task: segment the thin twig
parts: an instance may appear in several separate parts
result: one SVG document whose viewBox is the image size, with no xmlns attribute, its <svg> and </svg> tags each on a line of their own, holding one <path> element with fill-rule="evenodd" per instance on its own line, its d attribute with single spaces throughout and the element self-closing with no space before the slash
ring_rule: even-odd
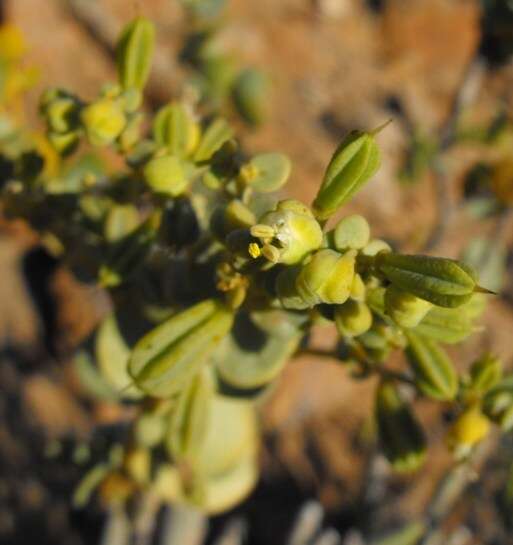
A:
<svg viewBox="0 0 513 545">
<path fill-rule="evenodd" d="M 479 445 L 467 460 L 452 467 L 440 483 L 432 498 L 428 508 L 425 522 L 427 529 L 424 535 L 419 541 L 417 545 L 427 545 L 433 542 L 435 537 L 440 536 L 440 527 L 443 522 L 453 510 L 457 502 L 464 497 L 464 492 L 468 486 L 476 480 L 477 473 L 477 469 L 482 466 L 484 462 L 491 452 L 495 447 L 496 441 L 491 438 Z"/>
<path fill-rule="evenodd" d="M 414 380 L 406 374 L 377 365 L 375 366 L 368 366 L 369 371 L 369 375 L 376 374 L 385 379 L 396 380 L 410 385 L 415 386 Z M 328 359 L 332 359 L 339 362 L 341 361 L 334 350 L 330 350 L 311 348 L 303 348 L 296 353 L 296 356 L 306 355 Z"/>
<path fill-rule="evenodd" d="M 462 110 L 473 102 L 478 94 L 486 65 L 481 58 L 475 58 L 469 64 L 465 71 L 461 82 L 454 96 L 448 117 L 440 129 L 439 134 L 440 147 L 431 164 L 431 169 L 434 175 L 436 201 L 437 205 L 437 219 L 428 238 L 423 247 L 423 251 L 429 251 L 435 248 L 443 239 L 452 219 L 453 213 L 453 207 L 447 190 L 448 184 L 448 178 L 442 160 L 442 154 L 455 144 L 457 137 L 457 127 Z"/>
<path fill-rule="evenodd" d="M 423 247 L 423 251 L 430 251 L 436 247 L 443 239 L 448 227 L 451 222 L 453 213 L 453 207 L 450 201 L 447 191 L 448 179 L 447 174 L 443 165 L 438 157 L 432 164 L 431 168 L 434 178 L 435 194 L 435 198 L 437 205 L 437 219 L 428 238 L 425 242 Z"/>
</svg>

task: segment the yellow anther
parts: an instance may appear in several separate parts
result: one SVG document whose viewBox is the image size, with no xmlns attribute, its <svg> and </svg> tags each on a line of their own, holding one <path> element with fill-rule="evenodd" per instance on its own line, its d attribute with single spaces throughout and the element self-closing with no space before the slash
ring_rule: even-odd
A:
<svg viewBox="0 0 513 545">
<path fill-rule="evenodd" d="M 258 244 L 256 243 L 250 243 L 248 247 L 248 251 L 251 257 L 255 259 L 259 257 L 260 257 L 261 253 L 262 253 L 260 248 Z"/>
</svg>

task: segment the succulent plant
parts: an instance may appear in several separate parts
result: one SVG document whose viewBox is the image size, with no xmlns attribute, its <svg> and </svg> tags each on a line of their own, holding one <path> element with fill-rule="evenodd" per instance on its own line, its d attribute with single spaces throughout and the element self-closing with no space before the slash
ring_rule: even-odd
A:
<svg viewBox="0 0 513 545">
<path fill-rule="evenodd" d="M 91 370 L 111 397 L 135 405 L 137 413 L 121 448 L 114 447 L 109 458 L 85 477 L 79 498 L 96 488 L 107 503 L 125 502 L 142 491 L 150 491 L 163 501 L 196 506 L 211 514 L 226 510 L 243 500 L 258 480 L 259 430 L 257 404 L 319 321 L 331 320 L 339 333 L 340 349 L 332 354 L 359 367 L 363 374 L 380 376 L 376 398 L 376 420 L 385 453 L 396 471 L 416 471 L 426 457 L 426 440 L 408 399 L 398 386 L 403 382 L 420 396 L 454 405 L 462 414 L 449 433 L 451 448 L 461 455 L 485 436 L 492 421 L 508 427 L 513 409 L 511 377 L 501 378 L 497 362 L 476 364 L 469 378 L 460 375 L 442 345 L 462 341 L 472 333 L 487 296 L 471 267 L 449 258 L 396 254 L 386 242 L 372 237 L 367 219 L 357 215 L 345 215 L 330 229 L 327 222 L 368 182 L 380 166 L 377 131 L 353 132 L 336 148 L 312 205 L 286 198 L 269 204 L 268 194 L 282 188 L 291 174 L 291 163 L 285 155 L 273 151 L 250 157 L 234 137 L 234 129 L 221 116 L 202 121 L 190 103 L 173 101 L 161 108 L 147 124 L 142 108 L 144 86 L 150 72 L 155 30 L 150 21 L 140 17 L 124 28 L 117 51 L 118 81 L 103 88 L 97 98 L 89 102 L 67 90 L 53 89 L 44 94 L 40 104 L 49 139 L 62 162 L 71 161 L 84 145 L 116 152 L 124 165 L 109 174 L 86 169 L 78 181 L 46 171 L 44 158 L 34 150 L 37 161 L 27 162 L 26 153 L 1 154 L 10 167 L 1 198 L 6 215 L 26 219 L 41 235 L 48 248 L 82 277 L 101 286 L 110 294 L 113 308 L 96 330 L 94 354 L 89 354 Z M 387 358 L 393 350 L 405 350 L 409 365 L 402 374 L 386 368 Z M 479 432 L 468 433 L 469 421 L 477 423 Z"/>
</svg>

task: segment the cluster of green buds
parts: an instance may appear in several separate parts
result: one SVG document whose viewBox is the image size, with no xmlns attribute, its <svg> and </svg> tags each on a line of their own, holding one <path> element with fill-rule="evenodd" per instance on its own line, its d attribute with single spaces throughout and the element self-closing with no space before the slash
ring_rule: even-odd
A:
<svg viewBox="0 0 513 545">
<path fill-rule="evenodd" d="M 66 156 L 74 151 L 84 135 L 92 146 L 101 147 L 116 144 L 122 152 L 128 152 L 139 139 L 143 115 L 138 111 L 142 102 L 142 91 L 148 77 L 150 66 L 146 60 L 153 55 L 154 29 L 151 23 L 141 19 L 126 28 L 118 46 L 118 84 L 106 85 L 97 100 L 86 102 L 71 93 L 61 89 L 49 89 L 41 98 L 41 113 L 47 124 L 48 138 L 58 152 Z"/>
<path fill-rule="evenodd" d="M 442 345 L 457 343 L 471 335 L 484 304 L 485 293 L 470 267 L 451 259 L 398 254 L 383 240 L 372 238 L 368 222 L 360 215 L 345 216 L 329 229 L 328 222 L 373 176 L 381 163 L 376 131 L 351 133 L 334 152 L 312 206 L 293 200 L 271 201 L 268 194 L 281 189 L 291 174 L 291 162 L 281 153 L 264 153 L 251 157 L 240 147 L 229 124 L 223 118 L 199 119 L 190 104 L 175 101 L 160 108 L 146 130 L 142 122 L 142 90 L 150 72 L 154 33 L 152 23 L 140 17 L 124 30 L 118 45 L 118 82 L 104 90 L 99 99 L 89 104 L 65 91 L 49 91 L 42 100 L 42 113 L 47 122 L 49 138 L 63 157 L 75 151 L 78 162 L 52 177 L 40 167 L 31 170 L 23 157 L 13 160 L 12 174 L 2 194 L 6 214 L 24 218 L 40 232 L 47 247 L 72 267 L 81 277 L 108 290 L 114 310 L 102 322 L 79 359 L 82 374 L 102 394 L 137 407 L 123 446 L 86 477 L 80 493 L 93 483 L 107 502 L 127 501 L 138 493 L 151 492 L 164 501 L 188 503 L 214 514 L 234 506 L 250 492 L 258 478 L 258 405 L 316 324 L 333 322 L 339 334 L 339 349 L 333 355 L 359 369 L 360 375 L 379 375 L 375 418 L 386 455 L 397 470 L 412 471 L 425 459 L 424 435 L 400 386 L 403 381 L 420 396 L 449 403 L 464 411 L 450 433 L 452 446 L 473 445 L 486 434 L 482 423 L 479 433 L 467 422 L 478 414 L 507 426 L 513 404 L 509 383 L 492 380 L 486 363 L 474 367 L 470 379 L 461 378 Z M 97 171 L 80 161 L 81 145 L 112 148 L 125 164 L 113 172 Z M 406 352 L 408 364 L 404 373 L 385 367 L 391 353 L 400 349 Z"/>
</svg>

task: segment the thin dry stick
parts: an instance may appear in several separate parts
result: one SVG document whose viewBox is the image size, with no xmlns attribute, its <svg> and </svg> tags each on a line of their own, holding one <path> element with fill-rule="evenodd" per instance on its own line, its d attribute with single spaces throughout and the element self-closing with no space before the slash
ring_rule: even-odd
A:
<svg viewBox="0 0 513 545">
<path fill-rule="evenodd" d="M 441 154 L 446 151 L 455 143 L 457 126 L 462 110 L 471 104 L 477 96 L 481 85 L 485 69 L 485 62 L 480 58 L 476 58 L 471 61 L 464 74 L 460 85 L 454 97 L 448 117 L 439 132 L 440 140 L 440 149 L 431 166 L 434 177 L 437 208 L 437 220 L 430 234 L 423 247 L 424 252 L 432 250 L 442 241 L 453 216 L 453 209 L 447 189 L 448 179 L 446 172 L 441 160 Z"/>
<path fill-rule="evenodd" d="M 489 455 L 496 446 L 496 438 L 490 438 L 477 447 L 471 457 L 467 460 L 453 467 L 441 481 L 429 505 L 425 523 L 427 530 L 424 535 L 419 541 L 417 545 L 430 545 L 438 541 L 441 536 L 440 527 L 443 522 L 453 510 L 458 500 L 464 497 L 464 492 L 469 485 L 476 480 L 477 473 L 477 469 L 482 466 Z"/>
</svg>

